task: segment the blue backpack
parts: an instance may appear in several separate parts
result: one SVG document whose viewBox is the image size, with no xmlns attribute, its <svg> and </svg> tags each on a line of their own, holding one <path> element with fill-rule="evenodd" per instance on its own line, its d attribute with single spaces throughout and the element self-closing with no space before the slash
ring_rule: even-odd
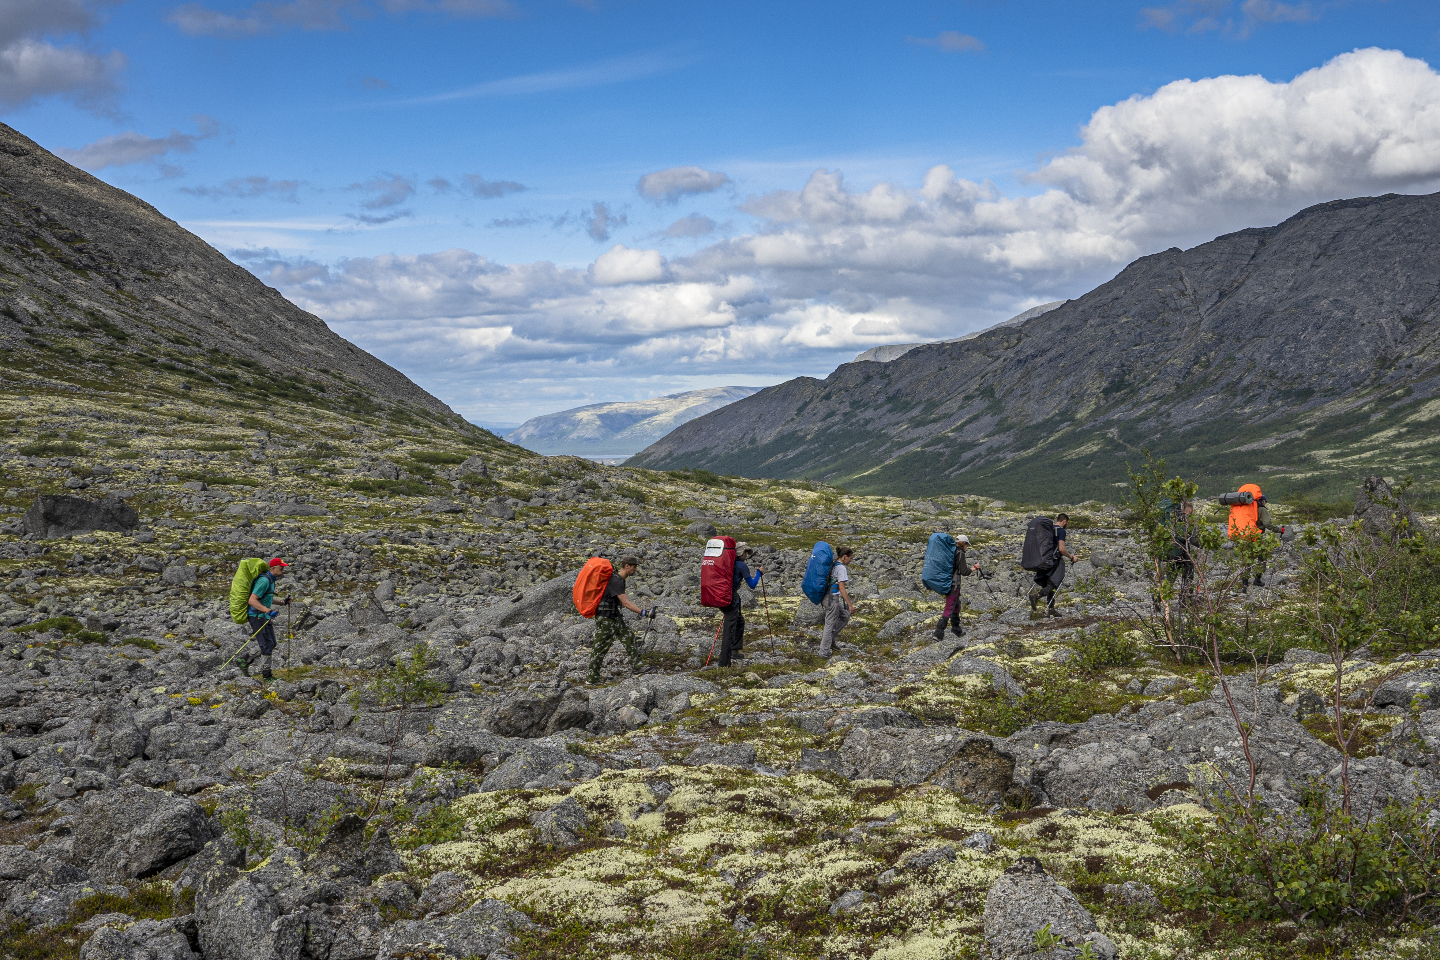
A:
<svg viewBox="0 0 1440 960">
<path fill-rule="evenodd" d="M 829 585 L 830 574 L 835 562 L 835 556 L 832 548 L 827 542 L 821 541 L 816 543 L 809 558 L 802 583 L 802 591 L 811 602 L 818 605 L 823 601 Z"/>
<path fill-rule="evenodd" d="M 953 574 L 956 551 L 956 542 L 949 533 L 936 532 L 929 537 L 923 563 L 921 581 L 926 588 L 937 593 L 948 595 L 953 587 Z"/>
</svg>

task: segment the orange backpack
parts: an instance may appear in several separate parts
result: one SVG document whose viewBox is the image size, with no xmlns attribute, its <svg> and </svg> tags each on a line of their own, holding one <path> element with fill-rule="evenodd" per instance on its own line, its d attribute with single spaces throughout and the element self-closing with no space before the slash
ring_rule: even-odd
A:
<svg viewBox="0 0 1440 960">
<path fill-rule="evenodd" d="M 573 599 L 578 612 L 585 618 L 594 618 L 601 600 L 608 585 L 613 572 L 613 566 L 609 560 L 601 557 L 596 557 L 587 561 L 577 577 L 573 590 Z"/>
</svg>

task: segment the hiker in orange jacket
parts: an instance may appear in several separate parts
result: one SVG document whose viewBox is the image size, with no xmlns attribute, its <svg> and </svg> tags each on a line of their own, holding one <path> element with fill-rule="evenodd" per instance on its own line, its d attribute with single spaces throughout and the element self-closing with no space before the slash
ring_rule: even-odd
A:
<svg viewBox="0 0 1440 960">
<path fill-rule="evenodd" d="M 1266 499 L 1258 484 L 1248 483 L 1239 487 L 1239 492 L 1252 494 L 1252 503 L 1231 506 L 1229 517 L 1229 536 L 1230 540 L 1258 538 L 1272 525 Z M 1253 581 L 1255 586 L 1263 586 L 1262 577 L 1265 571 L 1265 565 L 1263 561 L 1253 567 Z M 1251 581 L 1250 572 L 1245 570 L 1241 582 L 1242 591 L 1247 591 Z"/>
</svg>

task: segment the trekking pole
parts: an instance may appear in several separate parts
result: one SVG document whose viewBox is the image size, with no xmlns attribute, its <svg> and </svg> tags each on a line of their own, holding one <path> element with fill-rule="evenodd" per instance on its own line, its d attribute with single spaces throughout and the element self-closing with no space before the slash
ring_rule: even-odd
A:
<svg viewBox="0 0 1440 960">
<path fill-rule="evenodd" d="M 715 646 L 718 641 L 720 634 L 724 622 L 722 617 L 720 624 L 717 627 L 715 637 L 712 641 L 712 644 L 704 666 L 708 667 L 710 660 L 714 653 Z"/>
<path fill-rule="evenodd" d="M 762 598 L 764 602 L 767 620 L 767 627 L 770 633 L 771 639 L 772 655 L 775 651 L 775 638 L 768 605 L 768 596 L 766 592 L 765 583 L 762 576 L 760 583 L 762 591 Z"/>
<path fill-rule="evenodd" d="M 291 652 L 293 641 L 293 629 L 291 609 L 291 603 L 286 603 L 287 617 L 287 639 L 286 666 L 287 670 L 293 668 L 291 656 Z"/>
<path fill-rule="evenodd" d="M 261 627 L 251 634 L 232 654 L 219 669 L 222 671 L 234 660 L 251 640 L 268 625 L 268 621 L 260 626 Z"/>
</svg>

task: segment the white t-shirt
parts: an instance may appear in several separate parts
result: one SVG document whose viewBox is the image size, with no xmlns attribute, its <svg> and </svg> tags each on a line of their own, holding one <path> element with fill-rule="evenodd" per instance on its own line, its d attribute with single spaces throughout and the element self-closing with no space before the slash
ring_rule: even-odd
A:
<svg viewBox="0 0 1440 960">
<path fill-rule="evenodd" d="M 850 578 L 845 564 L 837 562 L 833 565 L 831 577 L 834 582 L 830 592 L 837 594 L 839 593 L 839 584 L 843 582 L 848 583 Z"/>
</svg>

